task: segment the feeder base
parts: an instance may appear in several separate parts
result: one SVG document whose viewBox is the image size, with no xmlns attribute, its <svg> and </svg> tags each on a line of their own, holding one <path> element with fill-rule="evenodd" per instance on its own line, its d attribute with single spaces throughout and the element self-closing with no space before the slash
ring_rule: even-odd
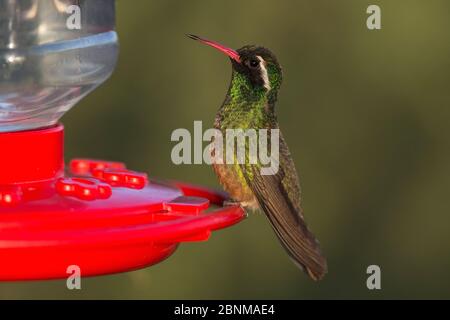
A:
<svg viewBox="0 0 450 320">
<path fill-rule="evenodd" d="M 73 160 L 70 164 L 70 174 L 62 171 L 63 129 L 61 125 L 50 129 L 0 135 L 0 142 L 17 149 L 17 142 L 28 143 L 27 134 L 34 143 L 33 149 L 46 148 L 48 152 L 36 155 L 36 159 L 16 162 L 1 158 L 0 167 L 0 210 L 0 280 L 34 280 L 66 278 L 71 266 L 80 267 L 81 276 L 94 276 L 134 270 L 158 263 L 170 256 L 181 242 L 204 241 L 208 239 L 212 231 L 233 225 L 244 218 L 244 211 L 238 206 L 224 207 L 205 213 L 211 204 L 221 206 L 226 197 L 222 194 L 208 189 L 177 183 L 159 183 L 149 180 L 146 174 L 129 170 L 123 163 L 82 159 Z M 14 181 L 15 175 L 10 172 L 16 172 L 20 181 Z M 39 164 L 39 168 L 29 168 L 34 164 Z M 13 166 L 10 170 L 3 165 Z M 26 150 L 20 156 L 25 156 Z M 20 166 L 26 167 L 21 171 Z M 8 175 L 1 174 L 8 171 Z"/>
</svg>

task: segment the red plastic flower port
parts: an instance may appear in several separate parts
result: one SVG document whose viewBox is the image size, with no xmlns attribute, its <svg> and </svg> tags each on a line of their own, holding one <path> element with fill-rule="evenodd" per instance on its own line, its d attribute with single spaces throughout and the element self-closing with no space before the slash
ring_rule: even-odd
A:
<svg viewBox="0 0 450 320">
<path fill-rule="evenodd" d="M 20 203 L 23 195 L 22 190 L 19 186 L 0 186 L 0 205 L 7 206 L 14 205 Z"/>
<path fill-rule="evenodd" d="M 99 181 L 95 179 L 85 178 L 59 178 L 56 184 L 56 189 L 59 194 L 63 196 L 67 196 L 89 201 L 101 199 L 108 199 L 112 194 L 112 190 L 111 186 L 105 183 Z"/>
<path fill-rule="evenodd" d="M 98 160 L 80 159 L 76 159 L 71 161 L 70 167 L 73 174 L 78 175 L 90 175 L 115 187 L 121 187 L 135 189 L 143 189 L 148 183 L 148 178 L 147 174 L 133 171 L 126 169 L 125 164 L 118 162 L 111 162 Z"/>
</svg>

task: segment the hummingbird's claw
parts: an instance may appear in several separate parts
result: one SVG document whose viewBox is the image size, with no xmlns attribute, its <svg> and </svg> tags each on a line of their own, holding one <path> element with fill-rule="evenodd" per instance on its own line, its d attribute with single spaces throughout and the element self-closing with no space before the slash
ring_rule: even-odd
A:
<svg viewBox="0 0 450 320">
<path fill-rule="evenodd" d="M 237 201 L 232 199 L 228 199 L 223 201 L 223 205 L 224 207 L 231 206 L 239 206 L 241 205 L 240 202 Z"/>
</svg>

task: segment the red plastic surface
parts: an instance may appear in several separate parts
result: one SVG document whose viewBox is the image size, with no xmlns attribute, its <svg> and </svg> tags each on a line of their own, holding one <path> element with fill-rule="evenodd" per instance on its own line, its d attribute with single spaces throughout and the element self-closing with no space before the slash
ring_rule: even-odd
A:
<svg viewBox="0 0 450 320">
<path fill-rule="evenodd" d="M 1 150 L 0 157 L 0 185 L 33 182 L 35 183 L 53 179 L 63 174 L 64 163 L 63 158 L 63 145 L 64 133 L 62 124 L 54 127 L 39 130 L 22 132 L 4 133 L 0 134 L 0 146 Z"/>
<path fill-rule="evenodd" d="M 244 218 L 244 211 L 238 206 L 230 206 L 205 213 L 212 203 L 221 206 L 225 198 L 222 194 L 200 187 L 176 183 L 167 184 L 149 181 L 146 174 L 128 170 L 123 163 L 80 159 L 72 161 L 70 165 L 71 172 L 70 176 L 63 176 L 61 171 L 62 155 L 62 125 L 54 128 L 16 134 L 0 134 L 0 143 L 6 142 L 12 152 L 20 147 L 7 139 L 28 144 L 26 136 L 30 136 L 35 152 L 46 148 L 46 153 L 41 152 L 25 161 L 0 160 L 0 280 L 21 280 L 67 278 L 67 268 L 72 265 L 79 265 L 82 277 L 128 271 L 158 263 L 172 254 L 180 242 L 207 240 L 212 231 L 233 225 Z M 21 167 L 38 165 L 39 170 Z M 20 179 L 14 184 L 14 171 Z M 22 156 L 28 153 L 20 150 Z M 61 151 L 49 150 L 53 148 Z"/>
</svg>

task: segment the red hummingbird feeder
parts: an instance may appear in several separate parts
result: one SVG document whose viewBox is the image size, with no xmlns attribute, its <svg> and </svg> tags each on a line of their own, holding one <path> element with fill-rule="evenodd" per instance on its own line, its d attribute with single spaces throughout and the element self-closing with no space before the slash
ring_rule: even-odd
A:
<svg viewBox="0 0 450 320">
<path fill-rule="evenodd" d="M 0 14 L 0 25 L 12 27 L 0 32 L 0 70 L 0 280 L 30 280 L 66 278 L 68 266 L 76 265 L 80 268 L 82 276 L 102 275 L 133 270 L 156 264 L 170 256 L 181 242 L 206 241 L 213 231 L 238 223 L 246 216 L 239 206 L 222 206 L 226 196 L 219 192 L 182 183 L 164 183 L 153 181 L 144 173 L 129 170 L 124 163 L 83 159 L 73 159 L 65 170 L 63 149 L 64 129 L 57 121 L 73 105 L 107 79 L 114 69 L 118 51 L 117 36 L 114 30 L 114 0 L 52 2 L 44 0 L 33 1 L 9 0 Z M 212 205 L 218 206 L 213 211 L 207 210 Z"/>
</svg>

